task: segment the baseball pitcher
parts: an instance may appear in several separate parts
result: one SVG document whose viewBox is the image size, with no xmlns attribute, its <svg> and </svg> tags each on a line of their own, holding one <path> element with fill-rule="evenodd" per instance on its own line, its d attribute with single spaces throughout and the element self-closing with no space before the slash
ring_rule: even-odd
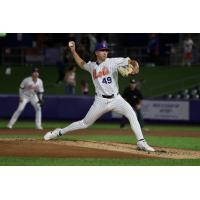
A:
<svg viewBox="0 0 200 200">
<path fill-rule="evenodd" d="M 26 105 L 26 104 L 30 102 L 34 108 L 36 113 L 35 117 L 36 129 L 42 130 L 43 129 L 41 123 L 41 107 L 43 103 L 43 97 L 44 89 L 42 80 L 39 77 L 39 72 L 38 68 L 34 68 L 32 71 L 32 76 L 26 78 L 21 82 L 19 90 L 19 104 L 17 109 L 10 120 L 7 126 L 11 130 L 13 126 L 24 109 Z"/>
<path fill-rule="evenodd" d="M 86 63 L 78 54 L 75 47 L 75 42 L 69 41 L 69 47 L 73 57 L 79 67 L 87 71 L 91 74 L 96 93 L 95 94 L 95 101 L 86 115 L 84 119 L 73 123 L 66 127 L 62 129 L 58 128 L 45 134 L 44 139 L 49 140 L 67 133 L 71 131 L 87 128 L 95 122 L 99 118 L 104 114 L 110 111 L 114 111 L 127 117 L 131 125 L 132 131 L 134 132 L 137 139 L 137 143 L 138 149 L 145 151 L 151 152 L 155 151 L 154 148 L 150 147 L 145 140 L 135 113 L 134 111 L 127 101 L 124 100 L 119 93 L 118 80 L 118 70 L 121 75 L 125 76 L 137 74 L 139 71 L 139 66 L 137 62 L 128 58 L 108 58 L 109 49 L 106 43 L 97 44 L 95 51 L 96 58 L 96 62 L 91 62 Z"/>
</svg>

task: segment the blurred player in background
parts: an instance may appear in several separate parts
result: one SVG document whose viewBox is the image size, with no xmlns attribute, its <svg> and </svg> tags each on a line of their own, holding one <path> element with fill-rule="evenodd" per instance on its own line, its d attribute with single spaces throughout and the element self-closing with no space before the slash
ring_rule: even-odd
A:
<svg viewBox="0 0 200 200">
<path fill-rule="evenodd" d="M 193 49 L 194 43 L 190 36 L 189 36 L 184 40 L 183 47 L 183 51 L 184 49 L 183 55 L 184 65 L 191 66 L 193 57 Z"/>
<path fill-rule="evenodd" d="M 68 95 L 75 95 L 76 81 L 76 67 L 72 67 L 69 69 L 70 70 L 66 72 L 64 80 L 65 82 L 65 93 Z"/>
<path fill-rule="evenodd" d="M 43 97 L 44 89 L 42 80 L 39 77 L 39 72 L 38 68 L 34 68 L 32 71 L 32 76 L 26 78 L 21 82 L 19 90 L 19 105 L 17 109 L 10 120 L 7 126 L 8 128 L 12 129 L 12 128 L 20 115 L 24 109 L 26 105 L 26 104 L 30 102 L 34 108 L 36 113 L 35 117 L 36 129 L 40 130 L 44 129 L 42 128 L 41 119 L 41 107 L 43 103 Z"/>
<path fill-rule="evenodd" d="M 89 84 L 87 80 L 83 79 L 82 81 L 81 79 L 81 94 L 84 95 L 89 95 Z"/>
<path fill-rule="evenodd" d="M 123 95 L 122 95 L 125 100 L 131 105 L 135 112 L 137 116 L 138 121 L 142 129 L 143 129 L 144 125 L 143 116 L 142 118 L 141 108 L 142 104 L 143 96 L 141 92 L 137 87 L 137 83 L 136 80 L 132 79 L 130 82 L 129 86 L 124 90 Z M 127 119 L 123 116 L 121 120 L 120 128 L 124 128 L 126 123 Z"/>
</svg>

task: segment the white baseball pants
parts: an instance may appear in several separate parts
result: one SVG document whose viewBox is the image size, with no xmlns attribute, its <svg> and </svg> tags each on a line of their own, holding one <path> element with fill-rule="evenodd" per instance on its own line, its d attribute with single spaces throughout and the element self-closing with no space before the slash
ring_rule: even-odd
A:
<svg viewBox="0 0 200 200">
<path fill-rule="evenodd" d="M 117 95 L 117 96 L 111 99 L 103 98 L 104 97 L 95 96 L 95 101 L 86 115 L 85 118 L 79 121 L 75 122 L 71 124 L 65 128 L 61 129 L 61 134 L 64 134 L 71 131 L 82 129 L 89 127 L 91 125 L 99 118 L 104 114 L 110 111 L 114 111 L 118 113 L 127 117 L 130 123 L 132 131 L 134 132 L 137 139 L 138 140 L 144 139 L 142 131 L 136 116 L 135 112 L 128 102 L 125 101 L 121 96 L 122 95 Z"/>
<path fill-rule="evenodd" d="M 15 123 L 24 109 L 27 104 L 28 103 L 30 102 L 34 108 L 36 113 L 35 116 L 35 120 L 36 128 L 41 128 L 41 118 L 42 116 L 41 111 L 41 107 L 39 103 L 38 102 L 38 97 L 35 95 L 31 97 L 25 97 L 25 96 L 23 97 L 21 103 L 20 101 L 17 109 L 13 115 L 9 122 L 9 125 L 12 127 Z"/>
</svg>

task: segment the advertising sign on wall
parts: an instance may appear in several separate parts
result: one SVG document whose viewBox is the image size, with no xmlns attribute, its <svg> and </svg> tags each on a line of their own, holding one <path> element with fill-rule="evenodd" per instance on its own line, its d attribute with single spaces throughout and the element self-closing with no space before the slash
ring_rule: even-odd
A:
<svg viewBox="0 0 200 200">
<path fill-rule="evenodd" d="M 145 100 L 143 101 L 142 112 L 144 119 L 148 119 L 165 120 L 189 120 L 189 102 L 183 101 L 159 101 Z"/>
</svg>

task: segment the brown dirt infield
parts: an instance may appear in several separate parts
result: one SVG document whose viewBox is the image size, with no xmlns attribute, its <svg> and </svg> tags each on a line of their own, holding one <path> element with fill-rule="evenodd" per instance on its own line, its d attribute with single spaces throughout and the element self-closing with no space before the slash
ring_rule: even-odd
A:
<svg viewBox="0 0 200 200">
<path fill-rule="evenodd" d="M 200 158 L 200 151 L 185 150 L 181 149 L 154 147 L 158 151 L 151 153 L 144 152 L 142 151 L 138 151 L 136 146 L 131 144 L 118 143 L 108 142 L 84 141 L 67 141 L 57 140 L 45 141 L 42 139 L 44 132 L 45 134 L 48 130 L 41 131 L 30 129 L 15 129 L 11 130 L 5 129 L 1 129 L 0 134 L 41 134 L 41 139 L 12 139 L 4 138 L 0 139 L 0 156 L 42 157 L 83 158 L 130 158 L 134 159 L 145 158 L 160 158 L 183 159 L 193 159 Z M 133 133 L 129 130 L 120 130 L 116 129 L 110 130 L 86 129 L 88 130 L 77 131 L 72 134 L 78 135 L 99 134 L 105 135 L 109 134 L 118 135 L 128 135 Z M 173 136 L 179 136 L 200 137 L 199 132 L 181 132 L 154 132 L 150 131 L 145 133 L 145 135 Z"/>
</svg>

